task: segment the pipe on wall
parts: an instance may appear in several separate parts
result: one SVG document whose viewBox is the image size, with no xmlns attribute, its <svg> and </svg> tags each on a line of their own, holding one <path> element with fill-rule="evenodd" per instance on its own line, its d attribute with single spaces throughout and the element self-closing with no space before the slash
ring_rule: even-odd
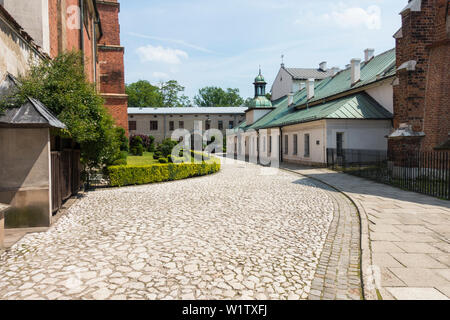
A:
<svg viewBox="0 0 450 320">
<path fill-rule="evenodd" d="M 283 136 L 282 127 L 279 127 L 280 134 L 279 143 L 279 151 L 280 165 L 283 161 L 283 139 L 282 141 Z"/>
<path fill-rule="evenodd" d="M 80 10 L 80 49 L 82 53 L 83 59 L 83 68 L 85 63 L 84 48 L 84 7 L 84 0 L 79 0 Z"/>
</svg>

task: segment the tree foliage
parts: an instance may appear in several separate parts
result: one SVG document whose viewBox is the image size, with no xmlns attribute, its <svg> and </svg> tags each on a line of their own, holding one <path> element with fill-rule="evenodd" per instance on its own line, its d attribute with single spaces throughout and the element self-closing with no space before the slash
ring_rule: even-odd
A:
<svg viewBox="0 0 450 320">
<path fill-rule="evenodd" d="M 164 107 L 187 107 L 190 103 L 189 98 L 183 94 L 185 87 L 181 86 L 176 80 L 171 80 L 161 84 L 161 91 L 163 98 L 163 103 Z"/>
<path fill-rule="evenodd" d="M 239 89 L 235 88 L 235 89 L 230 88 L 226 89 L 226 91 L 221 88 L 217 87 L 206 87 L 199 90 L 199 94 L 194 97 L 194 103 L 199 106 L 206 107 L 216 107 L 239 106 L 245 102 L 239 93 Z"/>
<path fill-rule="evenodd" d="M 128 96 L 128 103 L 129 107 L 139 108 L 152 107 L 164 107 L 164 98 L 159 87 L 151 85 L 147 80 L 141 80 L 126 86 L 126 92 Z"/>
<path fill-rule="evenodd" d="M 18 88 L 10 96 L 3 100 L 3 106 L 11 107 L 10 103 L 17 107 L 21 105 L 26 101 L 28 96 L 39 100 L 63 122 L 67 127 L 62 136 L 71 138 L 81 146 L 82 161 L 87 167 L 92 168 L 104 164 L 110 164 L 120 156 L 120 144 L 119 140 L 120 132 L 114 131 L 114 121 L 105 108 L 103 99 L 96 91 L 94 85 L 88 82 L 84 71 L 82 54 L 75 51 L 61 54 L 52 60 L 45 60 L 36 65 L 31 65 L 28 73 L 19 78 Z"/>
<path fill-rule="evenodd" d="M 190 105 L 190 101 L 188 97 L 183 94 L 186 87 L 181 86 L 176 80 L 172 80 L 161 83 L 159 87 L 151 84 L 145 80 L 141 80 L 126 86 L 126 91 L 129 97 L 128 100 L 129 107 L 145 108 L 148 107 L 156 108 L 163 107 L 185 107 Z"/>
</svg>

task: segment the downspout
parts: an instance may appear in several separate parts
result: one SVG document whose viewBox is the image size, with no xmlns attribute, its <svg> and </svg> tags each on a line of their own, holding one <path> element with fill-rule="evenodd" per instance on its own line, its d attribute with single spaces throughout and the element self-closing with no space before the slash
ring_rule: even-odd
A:
<svg viewBox="0 0 450 320">
<path fill-rule="evenodd" d="M 256 160 L 257 164 L 259 163 L 260 155 L 260 135 L 259 130 L 256 130 L 257 135 L 256 146 Z"/>
<path fill-rule="evenodd" d="M 79 0 L 80 8 L 80 49 L 82 53 L 83 63 L 83 69 L 84 67 L 85 62 L 84 47 L 84 0 Z"/>
<path fill-rule="evenodd" d="M 280 160 L 280 165 L 283 161 L 283 142 L 282 138 L 283 136 L 282 131 L 282 127 L 280 126 L 279 128 L 280 132 L 279 145 L 280 145 L 279 150 L 280 156 L 279 154 Z"/>
<path fill-rule="evenodd" d="M 163 132 L 164 130 L 163 135 L 165 141 L 166 138 L 166 114 L 163 114 Z"/>
<path fill-rule="evenodd" d="M 96 62 L 97 64 L 97 49 L 96 30 L 96 25 L 98 25 L 98 20 L 99 19 L 95 18 L 93 28 L 93 69 L 94 83 L 96 88 L 97 86 L 97 67 Z"/>
</svg>

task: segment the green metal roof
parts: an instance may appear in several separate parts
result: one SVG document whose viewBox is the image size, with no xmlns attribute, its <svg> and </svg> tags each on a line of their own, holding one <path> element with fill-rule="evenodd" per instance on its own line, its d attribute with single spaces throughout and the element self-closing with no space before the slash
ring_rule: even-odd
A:
<svg viewBox="0 0 450 320">
<path fill-rule="evenodd" d="M 282 126 L 325 119 L 390 119 L 394 116 L 383 107 L 365 92 L 355 94 L 336 100 L 331 101 L 323 104 L 300 110 L 294 110 L 294 112 L 288 112 L 262 127 L 273 127 Z"/>
<path fill-rule="evenodd" d="M 351 68 L 346 69 L 338 73 L 333 77 L 326 78 L 315 86 L 314 97 L 308 101 L 306 96 L 297 102 L 295 106 L 301 106 L 306 104 L 306 102 L 312 103 L 319 100 L 342 93 L 346 91 L 365 86 L 369 84 L 390 76 L 395 75 L 396 70 L 395 65 L 396 60 L 395 49 L 392 49 L 372 58 L 368 63 L 361 63 L 361 74 L 360 81 L 352 86 L 351 83 Z"/>
<path fill-rule="evenodd" d="M 307 102 L 306 89 L 302 89 L 294 94 L 292 106 L 288 106 L 288 97 L 286 96 L 272 102 L 274 110 L 259 119 L 250 126 L 245 126 L 245 122 L 235 129 L 240 129 L 245 130 L 266 128 L 311 121 L 322 119 L 392 119 L 392 114 L 385 109 L 365 92 L 358 93 L 307 108 L 299 109 L 295 107 L 305 107 Z M 361 81 L 351 87 L 351 78 L 350 69 L 343 70 L 334 76 L 322 80 L 315 85 L 315 97 L 309 101 L 310 103 L 316 101 L 348 91 L 355 88 L 360 88 L 385 78 L 395 75 L 395 48 L 372 58 L 368 63 L 361 63 Z"/>
<path fill-rule="evenodd" d="M 249 109 L 254 108 L 273 108 L 271 101 L 264 96 L 260 96 L 253 98 L 249 105 Z"/>
<path fill-rule="evenodd" d="M 264 84 L 266 83 L 264 78 L 261 72 L 261 69 L 259 69 L 259 73 L 257 77 L 255 79 L 255 84 L 258 83 L 264 83 Z"/>
</svg>

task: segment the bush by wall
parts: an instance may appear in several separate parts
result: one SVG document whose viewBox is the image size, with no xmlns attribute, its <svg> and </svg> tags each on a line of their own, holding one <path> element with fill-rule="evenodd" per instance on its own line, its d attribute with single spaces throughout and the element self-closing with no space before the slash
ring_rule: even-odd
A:
<svg viewBox="0 0 450 320">
<path fill-rule="evenodd" d="M 200 163 L 184 163 L 178 164 L 168 163 L 164 163 L 141 166 L 132 166 L 128 165 L 116 166 L 112 166 L 108 168 L 108 173 L 111 186 L 116 187 L 131 185 L 136 185 L 147 184 L 166 181 L 170 181 L 211 174 L 219 171 L 221 166 L 219 159 L 211 159 Z"/>
</svg>

